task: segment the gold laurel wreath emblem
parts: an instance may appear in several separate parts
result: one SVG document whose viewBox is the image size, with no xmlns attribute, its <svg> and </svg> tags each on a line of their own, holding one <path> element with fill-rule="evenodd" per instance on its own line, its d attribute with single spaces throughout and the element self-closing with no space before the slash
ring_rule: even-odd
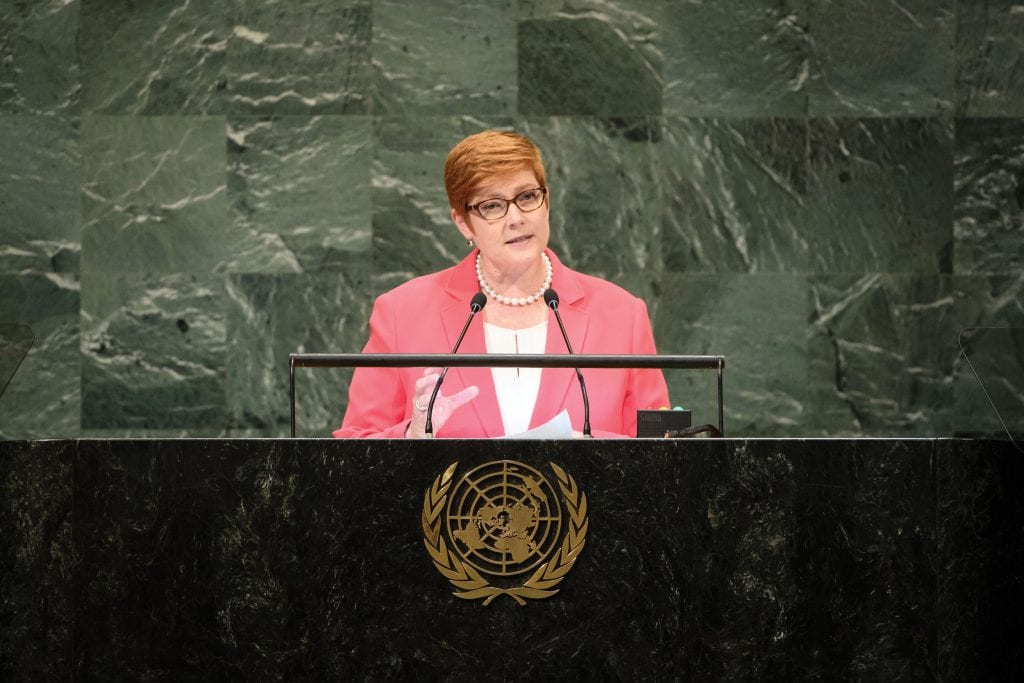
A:
<svg viewBox="0 0 1024 683">
<path fill-rule="evenodd" d="M 448 467 L 443 474 L 436 478 L 425 494 L 421 521 L 424 534 L 424 542 L 435 566 L 458 590 L 453 593 L 456 597 L 469 600 L 483 598 L 483 604 L 488 605 L 499 595 L 508 595 L 521 605 L 526 605 L 526 599 L 550 598 L 559 592 L 556 588 L 577 560 L 585 544 L 588 525 L 586 496 L 577 486 L 574 480 L 554 463 L 548 463 L 555 473 L 569 513 L 570 522 L 560 548 L 552 559 L 542 564 L 522 585 L 511 588 L 493 587 L 474 567 L 460 560 L 456 553 L 449 550 L 442 534 L 442 514 L 458 461 Z"/>
</svg>

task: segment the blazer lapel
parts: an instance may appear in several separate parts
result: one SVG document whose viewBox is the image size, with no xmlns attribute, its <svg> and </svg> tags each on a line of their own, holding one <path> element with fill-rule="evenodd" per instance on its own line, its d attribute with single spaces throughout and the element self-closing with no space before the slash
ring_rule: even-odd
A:
<svg viewBox="0 0 1024 683">
<path fill-rule="evenodd" d="M 574 353 L 583 353 L 589 326 L 589 313 L 582 307 L 583 289 L 575 274 L 563 267 L 549 251 L 549 255 L 557 267 L 552 285 L 560 296 L 559 310 Z M 571 389 L 579 392 L 574 370 L 570 368 L 558 369 L 550 368 L 543 371 L 537 399 L 531 421 L 531 429 L 545 423 L 566 407 L 568 394 Z M 549 312 L 545 354 L 567 354 L 568 350 L 553 312 Z M 575 428 L 582 429 L 582 412 L 573 422 Z"/>
<path fill-rule="evenodd" d="M 480 389 L 479 395 L 469 404 L 479 424 L 479 432 L 483 437 L 500 436 L 505 434 L 490 367 L 452 368 L 448 376 L 454 375 L 464 387 L 475 385 Z M 447 341 L 447 351 L 453 347 L 470 313 L 469 302 L 478 289 L 473 263 L 476 251 L 474 250 L 454 271 L 446 289 L 455 299 L 442 311 L 442 321 Z M 486 354 L 482 316 L 479 312 L 469 326 L 458 353 L 463 354 Z M 468 409 L 464 408 L 458 412 L 463 413 Z"/>
</svg>

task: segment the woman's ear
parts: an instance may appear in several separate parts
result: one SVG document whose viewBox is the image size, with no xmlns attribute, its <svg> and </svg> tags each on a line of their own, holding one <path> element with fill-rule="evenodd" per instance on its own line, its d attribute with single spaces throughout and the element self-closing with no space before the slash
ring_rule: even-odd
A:
<svg viewBox="0 0 1024 683">
<path fill-rule="evenodd" d="M 463 217 L 455 209 L 451 209 L 451 215 L 452 219 L 460 233 L 466 240 L 473 240 L 475 236 L 473 229 Z"/>
</svg>

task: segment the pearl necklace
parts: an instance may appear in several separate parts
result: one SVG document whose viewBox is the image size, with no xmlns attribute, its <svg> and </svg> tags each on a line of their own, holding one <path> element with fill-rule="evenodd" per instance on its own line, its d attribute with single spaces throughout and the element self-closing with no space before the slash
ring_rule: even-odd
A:
<svg viewBox="0 0 1024 683">
<path fill-rule="evenodd" d="M 476 273 L 481 290 L 490 298 L 504 305 L 519 306 L 529 305 L 542 298 L 546 290 L 550 287 L 552 280 L 552 264 L 546 254 L 542 252 L 542 257 L 546 273 L 544 281 L 540 288 L 533 294 L 527 297 L 514 298 L 498 294 L 487 282 L 483 275 L 481 267 L 481 255 L 479 252 L 476 258 Z"/>
</svg>

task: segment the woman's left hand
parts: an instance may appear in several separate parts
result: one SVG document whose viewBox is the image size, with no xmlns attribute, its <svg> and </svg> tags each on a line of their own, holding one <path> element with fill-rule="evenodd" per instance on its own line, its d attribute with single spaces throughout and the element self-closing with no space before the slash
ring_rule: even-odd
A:
<svg viewBox="0 0 1024 683">
<path fill-rule="evenodd" d="M 425 438 L 426 412 L 433 389 L 441 372 L 441 368 L 426 368 L 423 376 L 416 381 L 413 397 L 413 416 L 406 431 L 406 438 Z M 438 433 L 454 412 L 473 399 L 479 394 L 479 388 L 474 385 L 447 396 L 439 391 L 431 414 L 432 430 L 434 434 Z"/>
</svg>

